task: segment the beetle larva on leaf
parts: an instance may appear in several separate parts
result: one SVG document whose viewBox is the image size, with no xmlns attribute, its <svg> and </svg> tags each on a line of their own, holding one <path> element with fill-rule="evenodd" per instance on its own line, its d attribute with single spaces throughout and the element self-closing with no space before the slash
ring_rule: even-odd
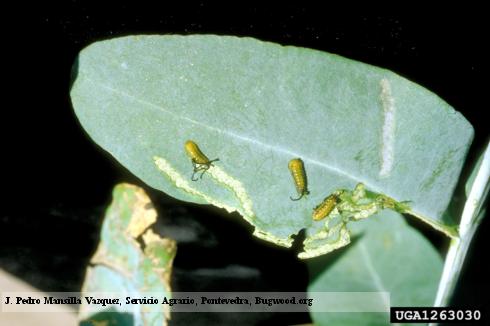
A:
<svg viewBox="0 0 490 326">
<path fill-rule="evenodd" d="M 338 203 L 339 201 L 339 196 L 340 196 L 342 192 L 341 191 L 337 191 L 324 199 L 323 202 L 314 208 L 312 216 L 314 221 L 319 221 L 323 219 L 329 215 Z"/>
<path fill-rule="evenodd" d="M 296 189 L 299 195 L 298 199 L 290 197 L 291 200 L 296 201 L 301 199 L 305 195 L 309 194 L 307 187 L 307 179 L 305 170 L 304 165 L 302 160 L 297 158 L 290 160 L 288 166 L 294 181 Z"/>
<path fill-rule="evenodd" d="M 185 149 L 187 154 L 191 159 L 193 167 L 193 173 L 191 177 L 191 181 L 197 181 L 198 179 L 194 179 L 195 174 L 200 171 L 202 171 L 200 178 L 202 178 L 203 174 L 212 166 L 213 166 L 212 162 L 219 161 L 219 158 L 211 160 L 202 152 L 197 144 L 193 140 L 188 140 L 185 144 Z"/>
</svg>

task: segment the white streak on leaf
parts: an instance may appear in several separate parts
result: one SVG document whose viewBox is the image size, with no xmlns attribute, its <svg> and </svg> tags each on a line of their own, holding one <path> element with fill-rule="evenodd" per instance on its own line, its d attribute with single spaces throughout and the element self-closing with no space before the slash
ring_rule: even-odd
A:
<svg viewBox="0 0 490 326">
<path fill-rule="evenodd" d="M 379 174 L 380 177 L 387 177 L 391 172 L 393 167 L 394 159 L 395 131 L 396 124 L 395 117 L 395 102 L 392 96 L 389 82 L 385 77 L 380 81 L 381 91 L 380 97 L 383 108 L 383 118 L 381 150 L 381 168 Z"/>
<path fill-rule="evenodd" d="M 359 247 L 361 252 L 361 256 L 363 259 L 366 266 L 366 270 L 371 277 L 378 292 L 383 293 L 389 293 L 388 289 L 384 286 L 378 273 L 375 269 L 370 257 L 370 254 L 366 248 L 365 244 L 360 240 Z M 382 294 L 383 301 L 388 312 L 390 305 L 389 298 Z"/>
<path fill-rule="evenodd" d="M 176 186 L 184 191 L 201 198 L 207 202 L 217 207 L 225 209 L 229 213 L 237 211 L 242 215 L 244 219 L 255 227 L 253 235 L 264 240 L 283 246 L 288 247 L 292 245 L 293 240 L 290 236 L 286 238 L 280 238 L 267 231 L 259 229 L 254 222 L 256 218 L 253 208 L 253 204 L 245 188 L 241 182 L 227 174 L 224 170 L 217 166 L 211 166 L 206 172 L 221 185 L 225 186 L 233 193 L 240 203 L 240 207 L 234 207 L 226 204 L 202 192 L 191 186 L 187 180 L 176 170 L 171 165 L 166 159 L 154 155 L 153 159 L 158 169 L 167 175 Z"/>
<path fill-rule="evenodd" d="M 224 209 L 230 213 L 237 211 L 237 208 L 230 206 L 226 204 L 222 203 L 216 199 L 198 190 L 191 186 L 187 180 L 177 171 L 170 165 L 168 161 L 164 159 L 154 155 L 154 161 L 159 170 L 165 173 L 175 184 L 179 188 L 193 195 L 200 197 L 211 204 L 220 208 Z"/>
<path fill-rule="evenodd" d="M 307 238 L 304 242 L 304 251 L 297 255 L 301 259 L 306 259 L 316 257 L 328 253 L 345 246 L 350 243 L 350 234 L 347 228 L 345 223 L 341 223 L 330 229 L 326 226 L 323 230 L 316 234 Z M 333 233 L 336 238 L 334 241 L 328 239 Z M 321 241 L 319 246 L 317 241 Z"/>
</svg>

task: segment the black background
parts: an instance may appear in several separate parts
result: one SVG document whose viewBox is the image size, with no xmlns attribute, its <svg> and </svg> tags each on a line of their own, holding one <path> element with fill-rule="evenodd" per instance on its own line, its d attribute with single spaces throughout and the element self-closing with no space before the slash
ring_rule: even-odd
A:
<svg viewBox="0 0 490 326">
<path fill-rule="evenodd" d="M 164 4 L 116 5 L 109 7 L 90 7 L 80 1 L 72 1 L 55 8 L 29 6 L 6 12 L 4 32 L 4 81 L 8 84 L 3 110 L 10 119 L 3 120 L 4 175 L 2 208 L 0 218 L 0 267 L 45 291 L 76 291 L 80 288 L 85 266 L 96 247 L 101 214 L 108 203 L 113 185 L 122 181 L 142 184 L 89 139 L 74 116 L 69 97 L 70 70 L 77 53 L 88 44 L 102 39 L 131 34 L 166 33 L 181 34 L 204 33 L 250 36 L 277 43 L 314 48 L 390 69 L 436 93 L 463 114 L 475 127 L 475 142 L 468 158 L 472 159 L 488 139 L 486 115 L 488 82 L 484 80 L 483 64 L 488 27 L 478 9 L 457 11 L 452 14 L 363 15 L 310 5 L 299 6 L 259 7 L 234 4 L 226 7 L 201 3 L 178 8 Z M 307 283 L 307 269 L 295 256 L 298 249 L 287 250 L 270 246 L 250 236 L 252 228 L 236 216 L 229 217 L 214 209 L 174 201 L 162 194 L 145 187 L 158 205 L 161 214 L 168 217 L 159 222 L 163 231 L 167 225 L 185 230 L 186 224 L 195 225 L 193 232 L 199 235 L 196 241 L 181 241 L 176 258 L 174 288 L 180 290 L 304 291 Z M 486 218 L 477 234 L 453 304 L 470 307 L 486 305 L 489 269 L 486 263 L 489 228 Z M 307 315 L 293 315 L 286 318 L 279 316 L 259 316 L 255 321 L 308 322 Z M 443 250 L 446 241 L 423 225 L 412 222 Z M 223 269 L 231 265 L 244 273 L 223 277 Z M 194 273 L 199 267 L 211 271 L 207 277 Z"/>
</svg>

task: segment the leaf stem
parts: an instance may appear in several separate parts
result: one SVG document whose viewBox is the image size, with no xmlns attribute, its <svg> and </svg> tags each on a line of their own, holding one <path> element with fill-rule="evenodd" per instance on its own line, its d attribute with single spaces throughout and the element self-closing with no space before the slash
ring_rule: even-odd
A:
<svg viewBox="0 0 490 326">
<path fill-rule="evenodd" d="M 464 207 L 459 226 L 459 237 L 451 239 L 449 250 L 446 256 L 445 263 L 436 298 L 434 305 L 435 307 L 446 306 L 448 305 L 452 296 L 465 260 L 472 239 L 483 217 L 485 212 L 481 210 L 489 190 L 490 170 L 490 144 L 487 144 L 487 148 L 483 154 L 483 158 L 473 183 Z"/>
</svg>

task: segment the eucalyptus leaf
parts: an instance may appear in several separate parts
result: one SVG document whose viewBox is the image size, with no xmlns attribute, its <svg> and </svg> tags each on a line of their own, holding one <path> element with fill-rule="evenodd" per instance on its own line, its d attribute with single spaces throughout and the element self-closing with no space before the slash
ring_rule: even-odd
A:
<svg viewBox="0 0 490 326">
<path fill-rule="evenodd" d="M 471 172 L 466 181 L 464 191 L 466 198 L 469 196 L 472 187 L 474 183 L 476 177 L 480 169 L 483 159 L 484 155 L 480 154 L 477 159 L 473 164 L 472 169 L 471 167 Z"/>
<path fill-rule="evenodd" d="M 465 189 L 466 193 L 466 201 L 463 209 L 461 215 L 459 227 L 459 237 L 451 239 L 446 257 L 443 273 L 439 285 L 438 293 L 434 305 L 437 306 L 447 306 L 449 303 L 464 264 L 472 240 L 480 224 L 486 213 L 486 204 L 490 188 L 490 142 L 488 142 L 485 149 L 477 161 L 466 183 Z"/>
<path fill-rule="evenodd" d="M 147 292 L 158 293 L 166 297 L 171 297 L 170 278 L 172 267 L 172 263 L 176 253 L 176 246 L 175 241 L 161 238 L 148 228 L 156 221 L 157 214 L 144 190 L 138 187 L 127 184 L 120 184 L 114 188 L 113 201 L 107 211 L 103 223 L 100 242 L 91 262 L 92 266 L 87 269 L 82 291 L 83 296 L 91 296 L 95 293 L 118 293 L 118 297 L 143 298 Z M 93 306 L 89 306 L 83 300 L 79 316 L 82 325 L 92 325 L 96 322 L 123 325 L 166 325 L 166 321 L 170 318 L 170 312 L 165 310 L 165 306 L 161 305 L 160 311 L 153 309 L 144 304 L 138 305 L 132 305 L 130 311 L 124 306 L 117 305 L 108 307 L 101 306 L 99 310 L 94 310 Z M 141 237 L 144 249 L 136 239 Z"/>
<path fill-rule="evenodd" d="M 280 245 L 291 246 L 293 235 L 305 228 L 311 233 L 325 227 L 312 221 L 312 211 L 324 198 L 340 189 L 352 189 L 360 182 L 370 191 L 388 196 L 399 202 L 409 201 L 411 213 L 448 235 L 456 236 L 454 223 L 443 216 L 451 197 L 473 136 L 473 129 L 463 116 L 431 92 L 389 71 L 319 51 L 264 42 L 249 38 L 206 35 L 131 36 L 94 43 L 81 52 L 75 65 L 71 97 L 78 118 L 90 137 L 138 177 L 151 186 L 179 199 L 197 203 L 209 203 L 230 211 L 237 211 L 255 227 L 255 235 Z M 219 158 L 198 181 L 191 181 L 193 167 L 183 145 L 192 139 L 209 159 Z M 304 163 L 310 194 L 298 201 L 288 199 L 296 196 L 295 186 L 288 170 L 288 161 L 300 157 Z M 321 242 L 314 249 L 321 255 Z"/>
<path fill-rule="evenodd" d="M 436 294 L 438 281 L 441 274 L 443 262 L 436 250 L 421 234 L 406 223 L 400 214 L 389 211 L 384 211 L 379 214 L 353 225 L 353 241 L 351 245 L 330 255 L 316 258 L 309 261 L 310 279 L 308 290 L 313 298 L 315 292 L 389 292 L 389 298 L 381 296 L 388 311 L 390 306 L 432 306 Z M 340 325 L 344 326 L 353 325 L 389 325 L 389 313 L 361 313 L 331 312 L 327 313 L 311 312 L 312 318 L 317 325 Z"/>
</svg>

